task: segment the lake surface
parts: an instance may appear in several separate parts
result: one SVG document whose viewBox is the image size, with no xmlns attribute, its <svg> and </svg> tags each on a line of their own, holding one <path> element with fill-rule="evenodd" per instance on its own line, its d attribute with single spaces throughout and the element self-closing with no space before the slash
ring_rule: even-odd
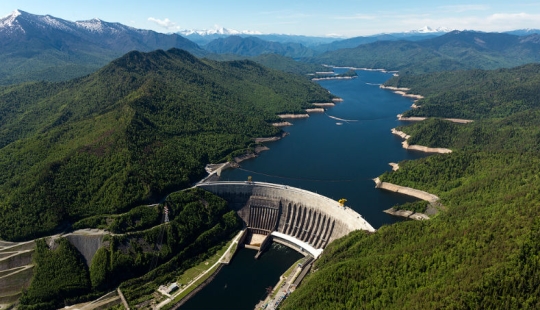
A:
<svg viewBox="0 0 540 310">
<path fill-rule="evenodd" d="M 373 179 L 392 168 L 387 163 L 424 157 L 424 153 L 404 150 L 401 145 L 402 139 L 390 133 L 390 129 L 403 124 L 395 116 L 411 108 L 412 100 L 379 88 L 392 74 L 375 71 L 357 71 L 358 78 L 350 80 L 329 80 L 319 81 L 320 85 L 344 100 L 324 113 L 311 114 L 308 119 L 289 120 L 293 125 L 283 129 L 291 134 L 281 140 L 266 144 L 270 149 L 256 158 L 241 163 L 241 168 L 222 172 L 221 180 L 247 180 L 249 175 L 256 181 L 285 184 L 319 193 L 335 200 L 347 199 L 346 205 L 359 212 L 374 228 L 404 220 L 381 212 L 397 204 L 417 200 L 406 196 L 376 189 Z M 266 288 L 277 283 L 281 274 L 300 257 L 294 259 L 290 249 L 273 247 L 257 261 L 253 260 L 256 251 L 241 250 L 229 266 L 225 266 L 211 283 L 184 305 L 181 309 L 252 309 L 258 301 L 264 297 Z M 253 276 L 253 268 L 262 270 L 264 275 Z M 343 122 L 330 118 L 328 115 L 354 121 Z M 227 283 L 227 288 L 223 290 L 223 283 Z"/>
</svg>

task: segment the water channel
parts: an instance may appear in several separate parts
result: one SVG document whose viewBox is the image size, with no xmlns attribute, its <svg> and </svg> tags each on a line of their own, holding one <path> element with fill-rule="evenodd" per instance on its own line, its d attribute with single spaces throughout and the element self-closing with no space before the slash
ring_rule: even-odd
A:
<svg viewBox="0 0 540 310">
<path fill-rule="evenodd" d="M 358 212 L 375 228 L 403 220 L 382 212 L 396 204 L 415 200 L 406 196 L 375 189 L 373 179 L 391 168 L 387 163 L 423 157 L 424 153 L 404 150 L 401 146 L 402 139 L 389 133 L 391 129 L 402 124 L 395 116 L 411 108 L 412 100 L 379 88 L 380 84 L 390 78 L 391 74 L 378 71 L 359 71 L 358 78 L 348 80 L 322 80 L 319 84 L 344 100 L 324 113 L 311 114 L 309 118 L 292 120 L 293 126 L 283 128 L 290 134 L 280 141 L 268 143 L 269 151 L 261 153 L 259 157 L 241 163 L 241 168 L 222 172 L 221 180 L 246 180 L 251 175 L 253 180 L 284 184 L 316 192 L 336 200 L 343 198 L 347 199 L 347 205 Z M 268 286 L 277 284 L 280 275 L 301 255 L 283 246 L 274 246 L 257 261 L 254 260 L 255 251 L 244 249 L 239 251 L 229 266 L 225 266 L 211 283 L 179 309 L 251 309 L 263 298 Z M 329 116 L 350 120 L 346 122 L 334 119 Z"/>
</svg>

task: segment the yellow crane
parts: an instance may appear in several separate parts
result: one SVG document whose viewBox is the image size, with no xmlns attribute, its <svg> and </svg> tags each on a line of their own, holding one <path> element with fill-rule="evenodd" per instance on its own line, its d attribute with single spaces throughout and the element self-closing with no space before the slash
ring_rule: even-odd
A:
<svg viewBox="0 0 540 310">
<path fill-rule="evenodd" d="M 338 201 L 341 207 L 344 207 L 345 203 L 347 200 L 348 199 L 343 198 L 339 200 Z"/>
</svg>

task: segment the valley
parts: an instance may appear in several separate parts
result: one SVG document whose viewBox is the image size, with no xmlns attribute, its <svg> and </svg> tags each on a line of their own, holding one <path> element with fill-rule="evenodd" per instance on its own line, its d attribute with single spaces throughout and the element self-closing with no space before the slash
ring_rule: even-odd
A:
<svg viewBox="0 0 540 310">
<path fill-rule="evenodd" d="M 296 290 L 279 303 L 279 309 L 480 309 L 535 309 L 540 307 L 540 177 L 540 100 L 540 32 L 533 29 L 498 32 L 444 29 L 362 36 L 347 39 L 252 33 L 161 33 L 94 18 L 75 22 L 48 15 L 36 15 L 17 9 L 0 21 L 0 177 L 0 309 L 57 309 L 97 301 L 88 307 L 151 309 L 164 299 L 158 288 L 179 281 L 186 271 L 214 259 L 250 220 L 238 215 L 230 202 L 192 185 L 205 177 L 207 164 L 228 166 L 238 158 L 247 159 L 227 170 L 219 169 L 221 180 L 268 182 L 305 189 L 338 200 L 346 197 L 347 207 L 361 214 L 377 231 L 355 230 L 331 239 Z M 212 307 L 252 308 L 298 257 L 288 250 L 272 248 L 256 263 L 246 248 L 187 304 L 188 309 L 212 300 Z M 438 198 L 431 204 L 374 187 L 373 178 L 392 190 L 406 188 Z M 291 219 L 313 223 L 321 214 L 301 206 Z M 383 213 L 390 208 L 399 213 L 429 213 L 429 220 L 413 221 Z M 280 213 L 260 205 L 258 225 Z M 228 297 L 245 290 L 251 295 L 240 304 Z M 259 283 L 249 277 L 248 265 L 261 270 Z M 335 229 L 327 225 L 308 225 L 307 232 Z M 293 233 L 309 241 L 317 238 L 294 227 Z M 152 17 L 148 21 L 175 26 Z"/>
</svg>

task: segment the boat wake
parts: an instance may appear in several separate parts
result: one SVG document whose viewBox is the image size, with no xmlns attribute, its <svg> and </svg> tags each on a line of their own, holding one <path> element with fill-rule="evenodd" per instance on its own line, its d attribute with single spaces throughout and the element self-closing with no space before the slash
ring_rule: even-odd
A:
<svg viewBox="0 0 540 310">
<path fill-rule="evenodd" d="M 329 115 L 326 113 L 325 113 L 328 117 L 339 121 L 348 122 L 356 122 L 359 120 L 351 120 L 340 118 L 333 116 Z"/>
</svg>

